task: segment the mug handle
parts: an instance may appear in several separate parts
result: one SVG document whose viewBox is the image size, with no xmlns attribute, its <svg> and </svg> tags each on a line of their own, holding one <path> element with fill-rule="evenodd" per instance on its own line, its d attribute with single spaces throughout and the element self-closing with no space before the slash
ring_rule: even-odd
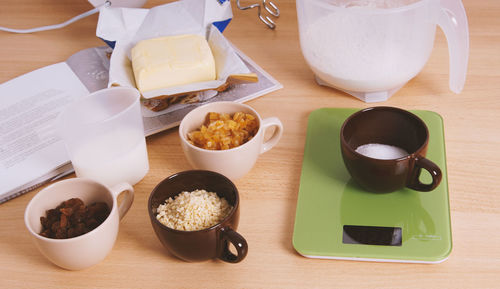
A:
<svg viewBox="0 0 500 289">
<path fill-rule="evenodd" d="M 223 242 L 223 248 L 220 256 L 218 257 L 223 261 L 231 263 L 237 263 L 242 261 L 246 256 L 248 252 L 248 245 L 245 239 L 238 233 L 230 228 L 225 228 L 221 230 L 221 242 Z M 229 242 L 233 244 L 237 251 L 237 255 L 234 255 L 229 249 Z"/>
<path fill-rule="evenodd" d="M 264 135 L 265 133 L 269 127 L 275 126 L 276 128 L 273 134 L 261 147 L 260 155 L 261 154 L 265 152 L 266 152 L 276 145 L 280 139 L 282 135 L 283 131 L 283 126 L 280 120 L 276 117 L 272 117 L 262 120 L 262 122 L 261 127 Z"/>
<path fill-rule="evenodd" d="M 118 208 L 119 212 L 119 216 L 120 220 L 123 218 L 130 208 L 133 202 L 134 198 L 134 191 L 133 187 L 129 184 L 124 182 L 113 186 L 110 190 L 116 203 L 119 195 L 123 192 L 127 193 Z"/>
<path fill-rule="evenodd" d="M 409 188 L 419 191 L 428 192 L 433 190 L 439 185 L 442 178 L 442 174 L 440 168 L 436 164 L 429 160 L 423 157 L 417 157 L 415 160 L 415 168 L 414 168 L 416 172 L 408 185 Z M 428 171 L 432 177 L 432 182 L 429 184 L 425 184 L 420 181 L 419 176 L 420 178 L 421 169 L 424 169 Z"/>
</svg>

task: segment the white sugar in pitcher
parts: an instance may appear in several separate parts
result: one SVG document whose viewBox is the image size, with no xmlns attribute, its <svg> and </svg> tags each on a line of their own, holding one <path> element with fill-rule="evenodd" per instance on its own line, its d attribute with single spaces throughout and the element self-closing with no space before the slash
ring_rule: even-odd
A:
<svg viewBox="0 0 500 289">
<path fill-rule="evenodd" d="M 297 0 L 297 8 L 301 50 L 308 64 L 315 74 L 319 84 L 330 86 L 344 91 L 366 102 L 385 101 L 393 94 L 419 73 L 429 58 L 434 43 L 436 24 L 443 30 L 448 43 L 450 63 L 449 78 L 450 90 L 460 94 L 465 82 L 469 50 L 468 24 L 464 7 L 460 0 Z"/>
</svg>

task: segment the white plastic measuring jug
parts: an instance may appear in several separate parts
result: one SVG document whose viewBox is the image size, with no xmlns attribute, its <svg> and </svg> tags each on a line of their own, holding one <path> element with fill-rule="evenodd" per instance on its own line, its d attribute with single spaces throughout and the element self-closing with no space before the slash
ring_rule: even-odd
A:
<svg viewBox="0 0 500 289">
<path fill-rule="evenodd" d="M 449 74 L 450 89 L 456 93 L 460 93 L 465 84 L 469 50 L 469 38 L 467 18 L 462 2 L 458 0 L 297 0 L 297 8 L 301 50 L 308 64 L 315 74 L 319 84 L 330 86 L 344 91 L 366 102 L 374 102 L 386 100 L 420 72 L 427 61 L 433 48 L 436 28 L 437 24 L 443 30 L 448 43 L 450 63 Z"/>
</svg>

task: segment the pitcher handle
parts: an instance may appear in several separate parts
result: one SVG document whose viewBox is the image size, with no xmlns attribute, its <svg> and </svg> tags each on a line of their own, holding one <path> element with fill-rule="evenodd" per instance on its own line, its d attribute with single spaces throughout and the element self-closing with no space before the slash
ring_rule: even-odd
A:
<svg viewBox="0 0 500 289">
<path fill-rule="evenodd" d="M 461 93 L 465 83 L 468 63 L 469 51 L 469 38 L 468 23 L 466 13 L 463 4 L 461 0 L 440 0 L 441 8 L 438 18 L 437 23 L 443 31 L 447 40 L 449 52 L 449 82 L 450 90 L 456 93 Z"/>
</svg>

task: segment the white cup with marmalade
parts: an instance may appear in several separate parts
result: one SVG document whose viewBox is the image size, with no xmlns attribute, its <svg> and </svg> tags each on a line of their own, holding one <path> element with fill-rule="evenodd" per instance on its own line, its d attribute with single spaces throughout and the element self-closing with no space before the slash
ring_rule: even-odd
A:
<svg viewBox="0 0 500 289">
<path fill-rule="evenodd" d="M 183 119 L 179 127 L 182 148 L 188 161 L 194 168 L 199 169 L 215 171 L 233 180 L 241 178 L 252 169 L 260 154 L 268 151 L 278 143 L 283 133 L 283 125 L 277 117 L 271 117 L 262 119 L 258 112 L 244 103 L 225 102 L 213 102 L 199 107 L 191 111 Z M 214 126 L 220 126 L 220 130 L 210 124 L 210 117 L 219 117 L 224 118 L 222 114 L 244 127 L 234 128 L 229 120 L 218 119 L 220 122 Z M 274 131 L 269 138 L 265 140 L 265 132 L 274 127 Z M 225 134 L 229 136 L 229 140 L 221 140 L 215 134 Z M 241 130 L 247 131 L 249 135 L 246 139 L 239 136 L 247 134 Z M 204 124 L 207 130 L 201 131 Z M 239 113 L 244 113 L 236 116 L 237 120 L 232 119 Z M 228 141 L 232 143 L 226 146 Z"/>
</svg>

